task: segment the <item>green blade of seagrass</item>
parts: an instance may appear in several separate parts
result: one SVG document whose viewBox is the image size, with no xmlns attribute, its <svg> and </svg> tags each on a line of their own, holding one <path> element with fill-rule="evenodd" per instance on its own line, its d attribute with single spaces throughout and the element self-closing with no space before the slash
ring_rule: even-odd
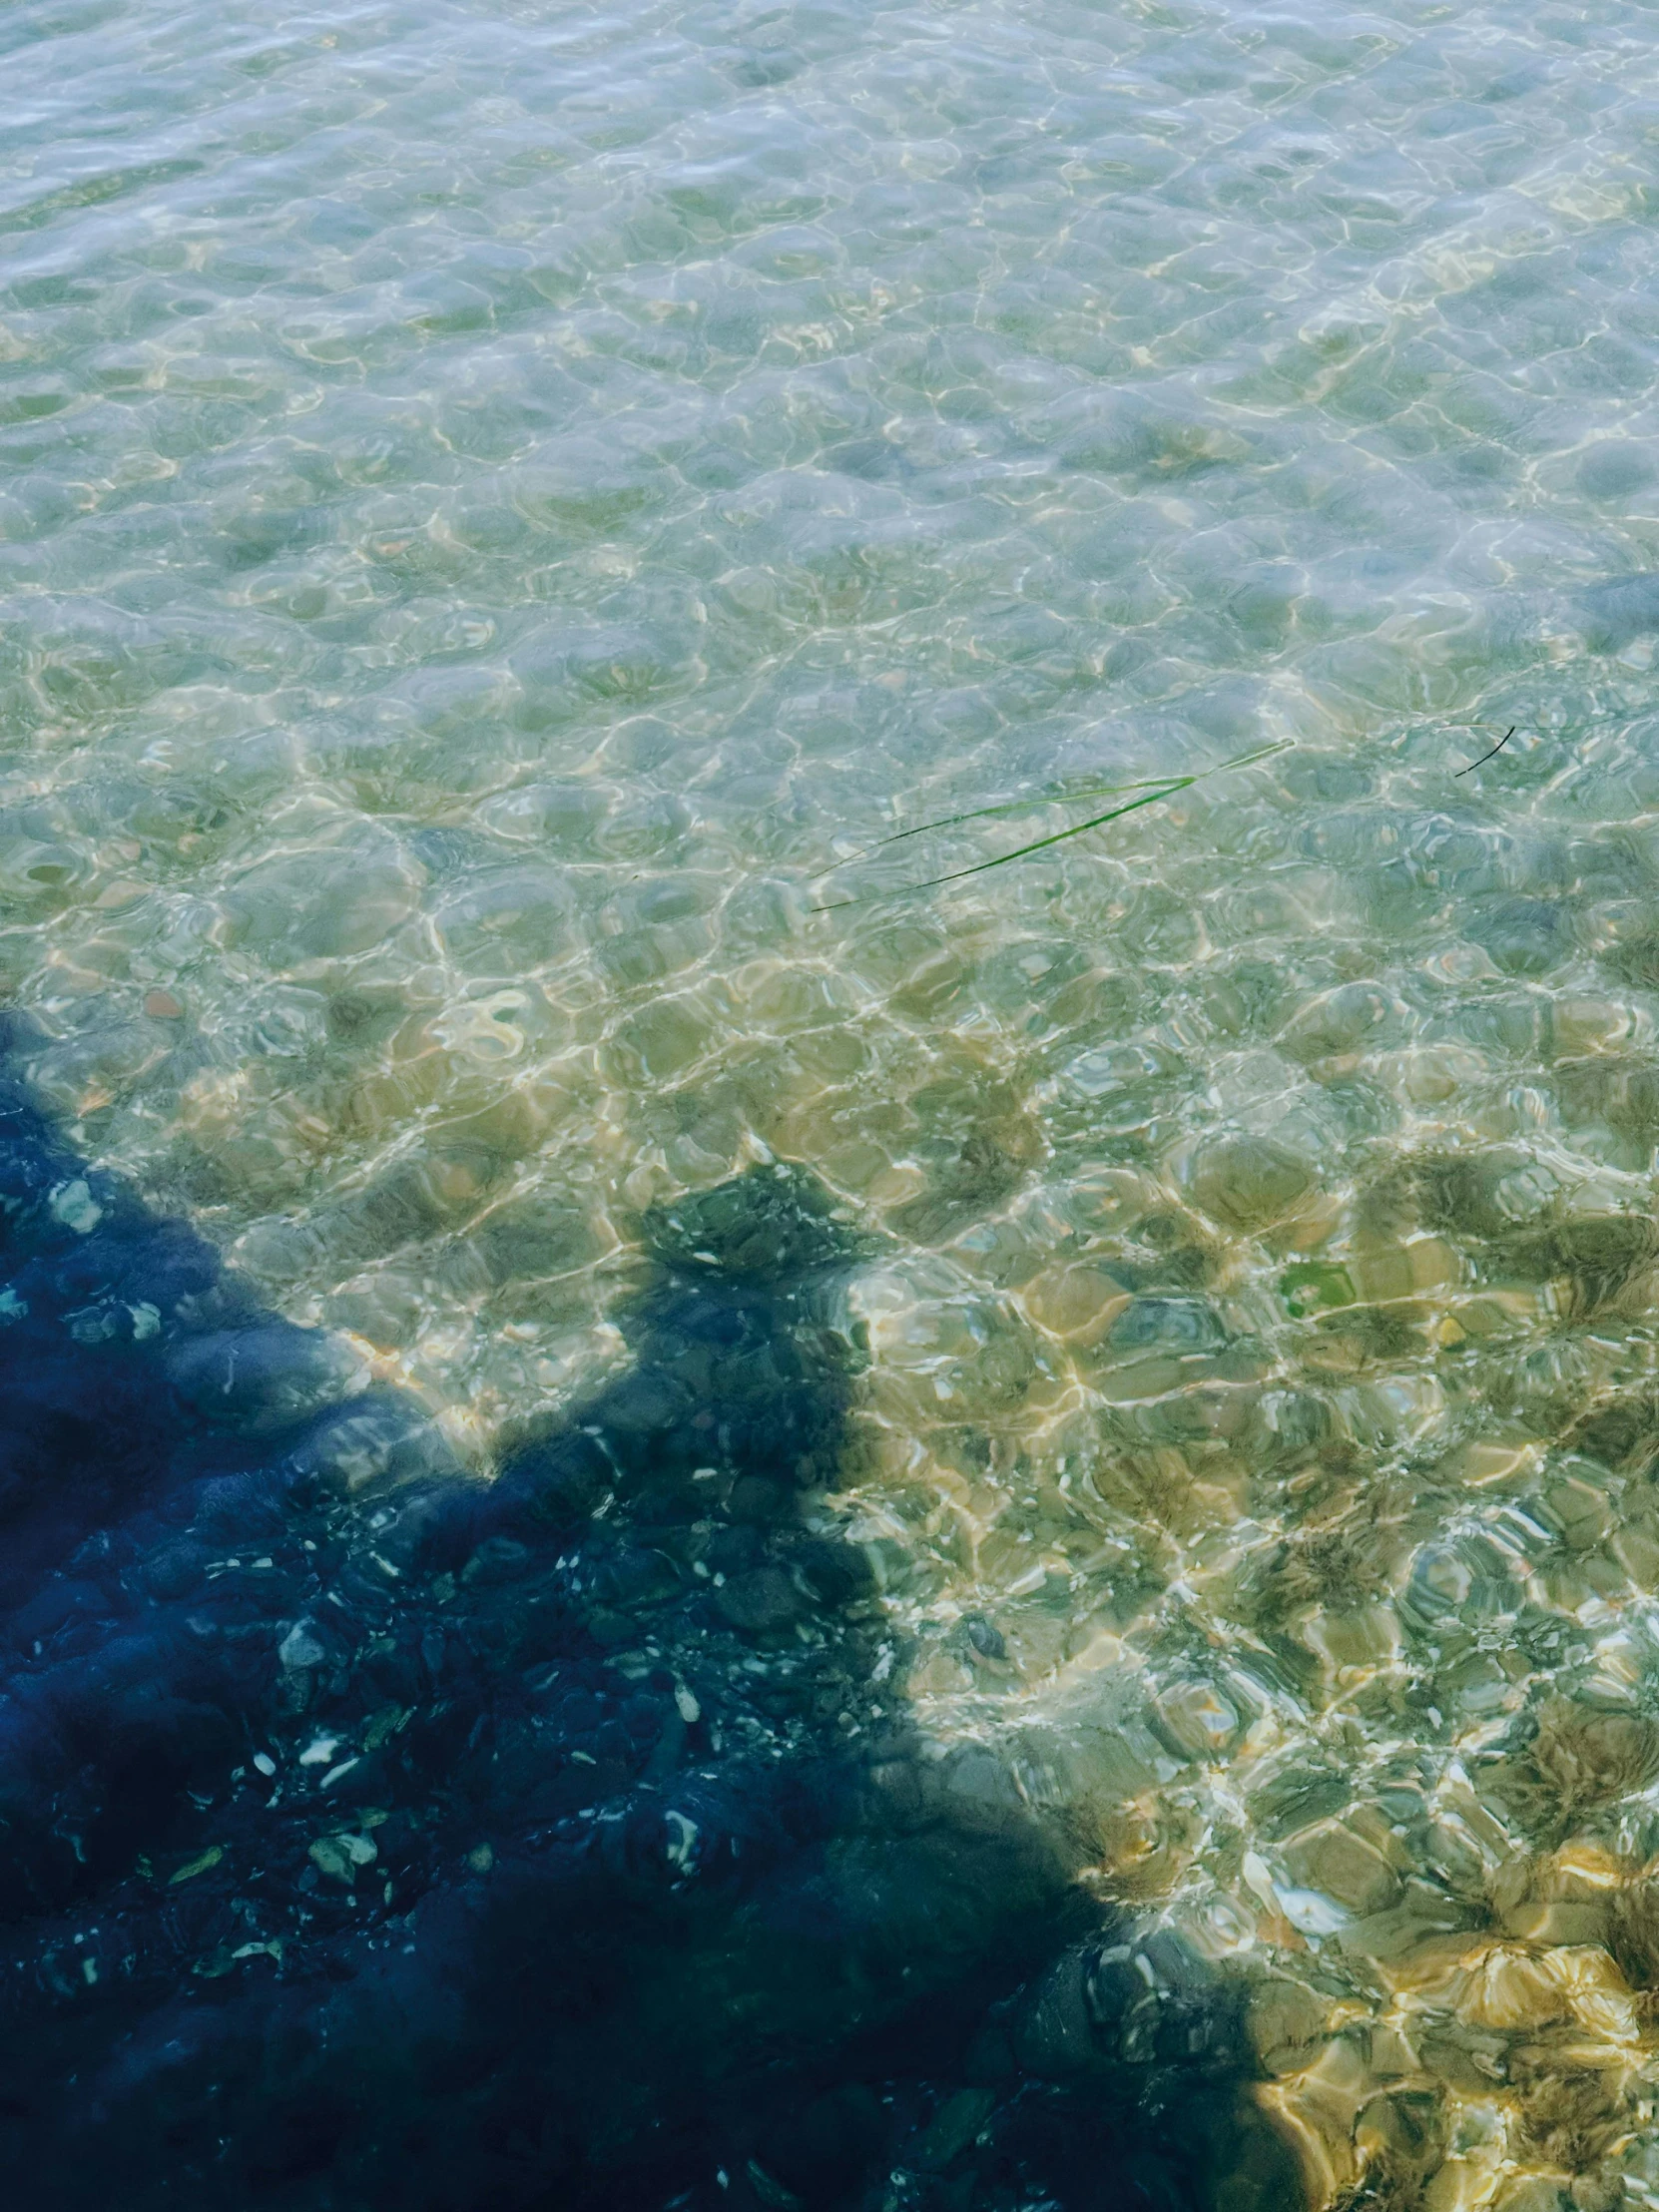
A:
<svg viewBox="0 0 1659 2212">
<path fill-rule="evenodd" d="M 1079 804 L 1101 797 L 1181 785 L 1252 764 L 1289 748 L 1292 741 L 1282 740 L 1196 773 L 1189 779 L 1149 778 L 1055 794 L 1036 794 L 984 808 L 937 819 L 894 833 L 832 864 L 836 870 L 888 845 L 938 830 L 970 822 L 995 818 L 1038 807 Z"/>
<path fill-rule="evenodd" d="M 879 891 L 852 898 L 829 902 L 808 910 L 815 912 L 826 912 L 910 894 L 999 867 L 1100 827 L 1138 809 L 1156 803 L 1190 787 L 1196 778 L 1186 778 L 1162 786 L 1102 815 L 1030 842 L 995 858 L 890 891 Z"/>
<path fill-rule="evenodd" d="M 882 840 L 824 872 L 832 872 L 881 847 L 935 830 L 965 822 L 1001 816 L 1034 807 L 1073 804 L 1130 790 L 1144 794 L 1120 808 L 1027 843 L 993 859 L 889 891 L 872 892 L 853 898 L 826 902 L 809 910 L 819 913 L 905 895 L 1001 866 L 1096 828 L 1192 786 L 1201 780 L 1259 762 L 1287 749 L 1293 741 L 1283 740 L 1188 776 L 1101 787 L 1076 794 L 1032 797 L 930 822 Z"/>
<path fill-rule="evenodd" d="M 882 838 L 833 864 L 834 869 L 839 869 L 890 845 L 934 830 L 982 820 L 993 819 L 1039 807 L 1085 803 L 1096 798 L 1168 786 L 1169 778 L 1148 778 L 1121 784 L 1085 788 L 1071 793 L 1027 796 L 1016 800 L 933 820 Z"/>
</svg>

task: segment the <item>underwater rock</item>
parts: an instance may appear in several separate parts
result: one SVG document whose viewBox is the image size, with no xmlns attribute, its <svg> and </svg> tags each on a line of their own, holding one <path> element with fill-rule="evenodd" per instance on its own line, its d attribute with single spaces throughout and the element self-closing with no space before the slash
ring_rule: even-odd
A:
<svg viewBox="0 0 1659 2212">
<path fill-rule="evenodd" d="M 1474 915 L 1468 932 L 1504 974 L 1534 978 L 1548 972 L 1569 956 L 1573 947 L 1570 917 L 1562 905 L 1543 899 L 1513 896 L 1494 899 Z"/>
<path fill-rule="evenodd" d="M 1313 1166 L 1289 1147 L 1265 1136 L 1238 1136 L 1203 1148 L 1194 1162 L 1191 1180 L 1194 1200 L 1212 1219 L 1249 1234 L 1282 1220 L 1305 1202 L 1316 1184 Z"/>
<path fill-rule="evenodd" d="M 1589 650 L 1603 654 L 1616 654 L 1637 638 L 1659 631 L 1659 575 L 1637 574 L 1588 587 L 1577 594 L 1581 631 Z"/>
<path fill-rule="evenodd" d="M 361 1364 L 339 1340 L 278 1323 L 265 1323 L 257 1327 L 218 1331 L 178 1343 L 166 1361 L 167 1379 L 180 1399 L 207 1422 L 251 1435 L 266 1435 L 292 1428 L 307 1415 L 323 1409 L 367 1380 Z"/>
</svg>

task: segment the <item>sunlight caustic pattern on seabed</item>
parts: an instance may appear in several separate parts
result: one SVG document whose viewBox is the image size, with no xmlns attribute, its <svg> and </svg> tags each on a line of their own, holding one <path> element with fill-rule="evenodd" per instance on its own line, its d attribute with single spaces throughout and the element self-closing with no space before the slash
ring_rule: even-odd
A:
<svg viewBox="0 0 1659 2212">
<path fill-rule="evenodd" d="M 474 1463 L 626 1362 L 617 1326 L 650 1207 L 774 1158 L 809 1165 L 870 1240 L 846 1298 L 869 1338 L 840 1522 L 875 1564 L 925 1730 L 999 1744 L 1031 1801 L 1087 1839 L 1094 1876 L 1247 1981 L 1264 2098 L 1300 2147 L 1313 2197 L 1524 2212 L 1659 2202 L 1653 1990 L 1659 1983 L 1659 461 L 1652 14 L 1642 8 L 978 4 L 571 11 L 392 5 L 302 14 L 68 1 L 8 15 L 0 288 L 0 986 L 44 1027 L 30 1073 L 79 1146 L 194 1220 L 286 1316 L 343 1333 L 367 1373 L 410 1384 Z M 1033 831 L 983 818 L 853 859 L 928 819 L 1204 769 L 1283 740 L 1286 750 L 1022 860 L 897 900 L 859 895 L 979 866 Z"/>
</svg>

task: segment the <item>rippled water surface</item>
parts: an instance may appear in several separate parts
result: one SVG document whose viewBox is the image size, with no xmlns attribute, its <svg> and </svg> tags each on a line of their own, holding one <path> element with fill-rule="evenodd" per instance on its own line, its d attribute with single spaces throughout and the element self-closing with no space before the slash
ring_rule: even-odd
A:
<svg viewBox="0 0 1659 2212">
<path fill-rule="evenodd" d="M 1659 2201 L 1659 734 L 1650 669 L 1659 635 L 1659 68 L 1649 7 L 1130 4 L 351 6 L 37 4 L 6 14 L 0 152 L 0 988 L 36 1022 L 29 1074 L 74 1146 L 217 1243 L 271 1309 L 341 1334 L 363 1374 L 410 1387 L 473 1466 L 624 1372 L 650 1212 L 777 1161 L 822 1178 L 858 1243 L 838 1326 L 866 1346 L 831 1520 L 870 1560 L 914 1724 L 933 1747 L 986 1744 L 1077 1850 L 1088 1894 L 1165 1927 L 1247 2005 L 1257 2101 L 1297 2150 L 1309 2203 L 1595 2212 Z M 864 855 L 932 819 L 1222 764 L 1281 749 L 1004 867 L 960 873 L 1115 802 L 966 821 Z"/>
</svg>

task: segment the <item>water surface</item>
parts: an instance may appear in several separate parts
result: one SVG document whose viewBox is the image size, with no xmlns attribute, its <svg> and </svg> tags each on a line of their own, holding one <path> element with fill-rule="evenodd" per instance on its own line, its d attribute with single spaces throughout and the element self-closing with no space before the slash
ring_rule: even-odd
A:
<svg viewBox="0 0 1659 2212">
<path fill-rule="evenodd" d="M 1659 502 L 1652 11 L 1529 6 L 360 7 L 301 14 L 135 3 L 15 7 L 6 20 L 0 287 L 0 983 L 30 1021 L 27 1074 L 70 1145 L 219 1246 L 265 1311 L 333 1333 L 339 1378 L 412 1391 L 457 1464 L 482 1473 L 632 1372 L 659 1211 L 780 1163 L 817 1179 L 848 1229 L 835 1323 L 859 1353 L 824 1526 L 870 1562 L 869 1662 L 935 1751 L 982 1746 L 1073 1853 L 1083 1894 L 1173 1937 L 1246 2006 L 1256 2099 L 1297 2150 L 1309 2203 L 1603 2208 L 1657 2201 L 1649 1855 L 1659 1846 L 1656 1273 Z M 872 895 L 972 865 L 1095 808 L 960 825 L 859 860 L 872 841 L 945 814 L 1217 764 L 1281 740 L 1285 750 L 1041 854 L 908 897 Z M 1027 2183 L 978 2171 L 971 2128 L 916 2201 L 1013 2205 Z"/>
</svg>

